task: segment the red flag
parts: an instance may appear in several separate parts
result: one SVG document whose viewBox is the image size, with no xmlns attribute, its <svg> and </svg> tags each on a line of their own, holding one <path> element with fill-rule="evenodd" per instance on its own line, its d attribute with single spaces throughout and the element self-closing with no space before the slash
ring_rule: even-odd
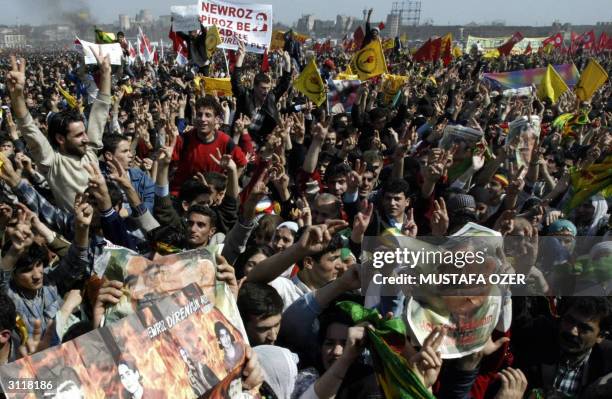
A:
<svg viewBox="0 0 612 399">
<path fill-rule="evenodd" d="M 361 48 L 361 46 L 365 37 L 365 35 L 361 26 L 358 26 L 353 35 L 353 39 L 356 48 Z"/>
<path fill-rule="evenodd" d="M 140 27 L 138 28 L 139 32 L 138 36 L 140 40 L 140 47 L 139 52 L 143 61 L 145 62 L 149 62 L 153 61 L 153 57 L 151 45 L 149 40 Z"/>
<path fill-rule="evenodd" d="M 159 57 L 157 49 L 155 48 L 153 51 L 153 63 L 156 65 L 160 64 L 159 63 Z"/>
<path fill-rule="evenodd" d="M 442 48 L 442 38 L 441 37 L 435 39 L 431 41 L 431 59 L 427 61 L 435 61 L 439 59 L 440 57 L 441 52 Z"/>
<path fill-rule="evenodd" d="M 580 42 L 580 40 L 581 36 L 574 32 L 571 32 L 571 36 L 570 51 L 572 54 L 576 51 Z"/>
<path fill-rule="evenodd" d="M 528 55 L 532 53 L 532 48 L 530 42 L 524 52 L 524 55 Z"/>
<path fill-rule="evenodd" d="M 498 48 L 499 53 L 502 55 L 509 55 L 514 46 L 515 45 L 523 39 L 523 35 L 519 32 L 515 32 L 511 38 L 505 43 L 499 47 Z"/>
<path fill-rule="evenodd" d="M 269 62 L 267 48 L 264 51 L 261 67 L 261 72 L 265 72 L 263 73 L 269 72 L 269 67 L 270 69 Z"/>
<path fill-rule="evenodd" d="M 384 30 L 385 26 L 386 25 L 382 22 L 380 22 L 378 26 L 378 27 L 380 31 Z"/>
<path fill-rule="evenodd" d="M 560 32 L 546 39 L 542 42 L 542 47 L 544 47 L 550 44 L 554 46 L 556 48 L 560 48 L 563 43 L 563 37 L 561 33 Z"/>
<path fill-rule="evenodd" d="M 445 66 L 447 66 L 452 60 L 452 37 L 450 33 L 441 38 L 441 57 Z"/>
<path fill-rule="evenodd" d="M 583 48 L 586 49 L 592 49 L 595 43 L 595 34 L 593 30 L 590 31 L 585 33 L 584 33 L 581 38 L 581 43 Z"/>
<path fill-rule="evenodd" d="M 329 39 L 325 41 L 321 49 L 322 52 L 331 52 L 332 50 L 332 45 L 330 39 Z"/>
<path fill-rule="evenodd" d="M 184 41 L 177 33 L 173 31 L 172 25 L 171 24 L 168 37 L 172 42 L 174 52 L 179 53 L 181 48 L 185 51 L 187 51 L 187 47 Z"/>
<path fill-rule="evenodd" d="M 425 62 L 432 61 L 433 59 L 435 49 L 431 39 L 429 39 L 413 54 L 413 59 L 418 62 Z M 439 48 L 438 51 L 439 53 Z"/>
<path fill-rule="evenodd" d="M 602 32 L 600 35 L 596 48 L 597 51 L 600 52 L 605 50 L 607 46 L 609 39 L 606 33 L 607 32 Z"/>
</svg>

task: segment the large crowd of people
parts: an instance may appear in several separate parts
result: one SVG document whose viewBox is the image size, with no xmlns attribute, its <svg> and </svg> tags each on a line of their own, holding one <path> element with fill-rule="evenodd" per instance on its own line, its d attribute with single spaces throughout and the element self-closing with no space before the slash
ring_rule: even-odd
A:
<svg viewBox="0 0 612 399">
<path fill-rule="evenodd" d="M 422 385 L 436 398 L 612 398 L 612 284 L 612 222 L 604 186 L 572 205 L 575 174 L 600 164 L 609 169 L 612 152 L 612 86 L 608 81 L 586 102 L 569 90 L 555 103 L 537 96 L 503 92 L 483 80 L 483 73 L 513 71 L 572 63 L 581 71 L 592 57 L 609 73 L 612 68 L 612 53 L 587 50 L 541 52 L 486 58 L 476 48 L 445 62 L 415 63 L 409 49 L 396 46 L 386 54 L 389 73 L 406 77 L 395 99 L 389 102 L 380 77 L 361 82 L 350 113 L 315 105 L 291 85 L 312 56 L 326 81 L 345 71 L 352 55 L 339 46 L 315 53 L 288 33 L 284 49 L 269 53 L 269 70 L 261 72 L 261 56 L 237 49 L 228 68 L 221 54 L 206 58 L 205 41 L 195 32 L 183 36 L 189 43 L 189 65 L 178 65 L 170 51 L 158 63 L 128 62 L 127 53 L 121 66 L 114 65 L 94 47 L 97 65 L 87 65 L 76 51 L 32 51 L 3 54 L 0 69 L 2 120 L 0 128 L 0 226 L 2 233 L 0 292 L 0 364 L 8 363 L 99 328 L 105 308 L 120 301 L 124 281 L 104 279 L 98 291 L 83 293 L 91 278 L 99 278 L 96 265 L 108 245 L 124 247 L 148 257 L 208 247 L 217 255 L 218 279 L 228 285 L 234 295 L 249 341 L 242 379 L 245 390 L 264 384 L 276 398 L 384 398 L 368 349 L 367 325 L 354 323 L 337 304 L 348 300 L 364 305 L 363 240 L 387 234 L 413 238 L 449 236 L 471 222 L 522 240 L 506 248 L 505 266 L 529 278 L 528 293 L 508 298 L 510 314 L 504 314 L 482 351 L 443 361 L 438 348 L 446 330 L 437 328 L 422 344 L 409 339 L 402 354 Z M 232 96 L 207 93 L 202 75 L 231 77 Z M 390 311 L 406 323 L 406 304 L 380 299 L 369 304 L 387 318 Z M 518 120 L 535 132 L 533 140 L 507 140 L 509 126 Z M 477 142 L 447 137 L 448 126 L 463 126 L 483 134 Z M 555 288 L 568 285 L 576 291 L 586 281 L 594 281 L 587 296 L 563 295 Z M 378 29 L 368 27 L 363 45 L 380 38 Z M 564 113 L 576 116 L 572 126 L 553 123 Z M 18 332 L 17 319 L 27 328 L 27 342 Z M 67 101 L 61 92 L 67 92 L 77 101 Z M 575 244 L 586 235 L 589 245 Z"/>
</svg>

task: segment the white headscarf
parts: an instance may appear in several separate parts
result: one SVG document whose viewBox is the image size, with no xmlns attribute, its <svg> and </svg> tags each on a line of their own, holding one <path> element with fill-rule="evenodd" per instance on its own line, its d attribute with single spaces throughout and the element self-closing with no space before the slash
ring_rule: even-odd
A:
<svg viewBox="0 0 612 399">
<path fill-rule="evenodd" d="M 298 356 L 287 349 L 278 346 L 270 345 L 260 345 L 253 348 L 257 354 L 259 361 L 264 373 L 264 379 L 269 385 L 279 399 L 290 399 L 292 393 L 294 388 L 298 373 L 297 364 L 299 360 Z"/>
<path fill-rule="evenodd" d="M 590 199 L 594 208 L 594 212 L 592 221 L 587 234 L 589 236 L 593 236 L 597 235 L 597 231 L 599 230 L 600 224 L 602 220 L 606 215 L 608 211 L 608 205 L 606 199 L 600 194 L 593 196 Z"/>
</svg>

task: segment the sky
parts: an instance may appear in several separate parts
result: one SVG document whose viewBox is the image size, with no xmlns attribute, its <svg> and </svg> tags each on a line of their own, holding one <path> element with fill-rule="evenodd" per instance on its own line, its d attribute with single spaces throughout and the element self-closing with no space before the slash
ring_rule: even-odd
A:
<svg viewBox="0 0 612 399">
<path fill-rule="evenodd" d="M 549 25 L 554 21 L 569 22 L 576 25 L 612 20 L 612 0 L 422 0 L 421 22 L 432 20 L 435 25 L 459 25 L 473 22 L 484 23 L 503 19 L 507 25 Z M 155 16 L 169 13 L 170 5 L 194 4 L 194 0 L 7 0 L 0 0 L 0 24 L 38 24 L 55 22 L 65 12 L 75 11 L 78 7 L 88 8 L 94 20 L 99 23 L 118 22 L 118 14 L 127 14 L 133 16 L 142 8 L 149 8 Z M 286 24 L 292 24 L 303 14 L 314 14 L 316 18 L 334 20 L 337 14 L 349 15 L 358 17 L 362 15 L 362 10 L 369 5 L 376 4 L 372 19 L 377 22 L 385 19 L 392 7 L 393 0 L 254 0 L 273 5 L 275 19 Z M 237 2 L 248 3 L 248 1 L 233 0 Z"/>
</svg>

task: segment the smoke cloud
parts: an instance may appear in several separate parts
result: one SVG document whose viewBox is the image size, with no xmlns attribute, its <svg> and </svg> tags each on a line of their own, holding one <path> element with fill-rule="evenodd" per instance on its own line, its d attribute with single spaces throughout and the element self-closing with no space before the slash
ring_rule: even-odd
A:
<svg viewBox="0 0 612 399">
<path fill-rule="evenodd" d="M 19 2 L 20 8 L 24 8 L 23 15 L 28 17 L 23 19 L 25 23 L 28 20 L 33 20 L 48 24 L 67 24 L 73 26 L 76 32 L 81 33 L 90 30 L 95 23 L 95 19 L 93 18 L 89 1 L 85 0 L 23 0 Z"/>
</svg>

